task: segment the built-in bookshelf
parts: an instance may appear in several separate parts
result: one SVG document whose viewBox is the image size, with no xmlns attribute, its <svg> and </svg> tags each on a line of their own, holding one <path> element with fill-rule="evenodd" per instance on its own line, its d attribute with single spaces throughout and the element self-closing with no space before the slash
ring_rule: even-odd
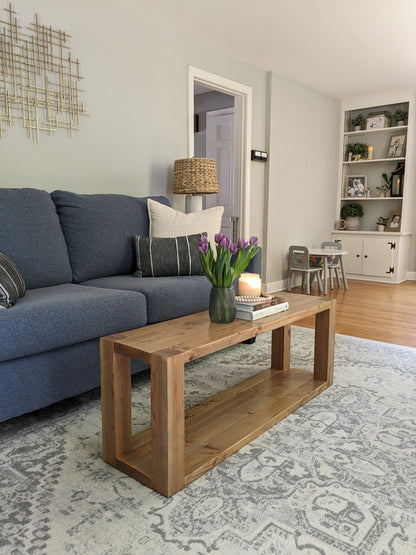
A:
<svg viewBox="0 0 416 555">
<path fill-rule="evenodd" d="M 358 203 L 364 208 L 364 215 L 360 220 L 360 229 L 355 231 L 339 229 L 334 231 L 333 237 L 342 242 L 349 255 L 345 257 L 345 264 L 348 275 L 362 279 L 375 279 L 383 281 L 398 282 L 406 279 L 409 246 L 410 242 L 415 168 L 414 163 L 414 134 L 415 120 L 414 109 L 415 103 L 414 94 L 404 94 L 397 95 L 379 95 L 375 97 L 358 98 L 343 103 L 341 121 L 340 160 L 337 209 L 337 221 L 339 220 L 342 206 L 349 203 Z M 400 214 L 400 228 L 379 232 L 377 222 L 379 217 L 390 219 L 392 213 Z M 383 175 L 394 184 L 389 190 L 385 189 L 386 180 Z M 357 117 L 361 120 L 359 129 L 355 126 Z M 396 117 L 401 112 L 405 117 L 400 120 Z"/>
</svg>

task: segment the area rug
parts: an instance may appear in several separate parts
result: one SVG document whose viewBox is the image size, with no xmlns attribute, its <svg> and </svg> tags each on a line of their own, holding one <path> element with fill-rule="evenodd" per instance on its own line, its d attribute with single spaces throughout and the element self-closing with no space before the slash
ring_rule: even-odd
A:
<svg viewBox="0 0 416 555">
<path fill-rule="evenodd" d="M 93 554 L 272 554 L 416 554 L 416 413 L 415 409 L 416 350 L 409 348 L 338 335 L 336 339 L 334 385 L 215 468 L 168 500 L 104 463 L 101 457 L 101 421 L 99 391 L 91 393 L 0 425 L 0 554 Z M 241 344 L 189 364 L 186 370 L 186 401 L 189 406 L 267 367 L 263 353 L 270 348 L 270 334 L 257 339 L 254 345 Z M 143 373 L 133 381 L 133 411 L 135 431 L 149 426 L 149 373 Z M 292 366 L 312 370 L 313 330 L 293 327 Z"/>
</svg>

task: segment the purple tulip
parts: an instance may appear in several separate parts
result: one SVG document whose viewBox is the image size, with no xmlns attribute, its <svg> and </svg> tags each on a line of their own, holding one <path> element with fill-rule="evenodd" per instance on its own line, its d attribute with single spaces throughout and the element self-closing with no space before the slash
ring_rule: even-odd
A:
<svg viewBox="0 0 416 555">
<path fill-rule="evenodd" d="M 221 233 L 217 233 L 216 235 L 215 233 L 215 243 L 219 245 L 219 244 L 221 241 L 225 236 L 225 235 Z"/>
<path fill-rule="evenodd" d="M 218 246 L 223 248 L 228 249 L 230 248 L 231 242 L 229 238 L 227 236 L 223 235 L 222 238 L 218 244 Z"/>
<path fill-rule="evenodd" d="M 246 242 L 244 238 L 240 238 L 237 243 L 237 247 L 242 250 L 244 250 L 248 247 L 248 243 Z"/>
<path fill-rule="evenodd" d="M 252 236 L 249 241 L 251 246 L 258 247 L 259 245 L 259 238 L 255 236 Z"/>
<path fill-rule="evenodd" d="M 200 241 L 198 249 L 201 254 L 206 254 L 208 250 L 208 242 L 202 242 Z"/>
<path fill-rule="evenodd" d="M 236 254 L 237 253 L 239 249 L 237 245 L 238 244 L 233 243 L 230 247 L 230 251 L 232 254 Z"/>
<path fill-rule="evenodd" d="M 199 238 L 199 245 L 206 243 L 208 243 L 208 239 L 207 236 L 203 235 Z"/>
</svg>

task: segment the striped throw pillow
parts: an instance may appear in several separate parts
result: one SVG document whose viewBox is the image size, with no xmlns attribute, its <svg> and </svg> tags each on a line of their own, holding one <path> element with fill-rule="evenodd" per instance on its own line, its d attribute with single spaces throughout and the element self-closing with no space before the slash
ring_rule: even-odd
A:
<svg viewBox="0 0 416 555">
<path fill-rule="evenodd" d="M 144 237 L 138 236 L 134 237 L 134 243 L 136 255 L 136 270 L 134 275 L 137 277 L 159 277 L 168 276 L 201 275 L 204 273 L 199 259 L 199 250 L 198 252 L 199 239 L 202 234 L 193 235 L 170 238 Z"/>
<path fill-rule="evenodd" d="M 0 252 L 0 308 L 9 308 L 14 305 L 17 300 L 25 295 L 25 283 L 17 267 L 12 260 L 5 255 L 4 253 Z"/>
</svg>

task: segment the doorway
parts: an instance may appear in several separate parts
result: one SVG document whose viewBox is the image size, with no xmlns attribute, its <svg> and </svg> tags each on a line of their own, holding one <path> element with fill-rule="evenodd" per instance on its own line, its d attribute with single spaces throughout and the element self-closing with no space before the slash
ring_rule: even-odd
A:
<svg viewBox="0 0 416 555">
<path fill-rule="evenodd" d="M 216 159 L 219 182 L 223 180 L 223 173 L 232 185 L 231 190 L 225 185 L 217 195 L 206 195 L 205 204 L 206 208 L 217 205 L 225 205 L 225 215 L 223 223 L 223 232 L 232 238 L 243 236 L 248 236 L 249 224 L 250 190 L 250 164 L 252 96 L 251 88 L 244 85 L 204 71 L 193 67 L 189 67 L 189 156 L 209 157 Z M 198 135 L 194 130 L 199 121 L 195 119 L 195 93 L 203 93 L 214 92 L 222 94 L 222 101 L 227 97 L 232 99 L 232 106 L 215 110 L 207 110 L 206 119 L 209 123 L 211 138 L 207 140 L 205 155 L 201 156 L 201 146 L 198 142 Z M 218 140 L 226 139 L 227 145 L 223 148 L 218 148 Z"/>
</svg>

